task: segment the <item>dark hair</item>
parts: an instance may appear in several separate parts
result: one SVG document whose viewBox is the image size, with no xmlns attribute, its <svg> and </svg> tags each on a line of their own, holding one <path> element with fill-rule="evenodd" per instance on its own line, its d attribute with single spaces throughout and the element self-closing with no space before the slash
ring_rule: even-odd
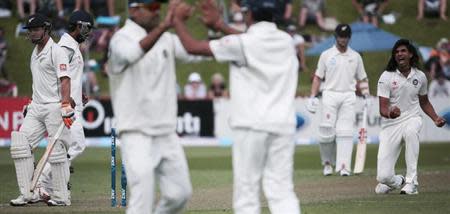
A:
<svg viewBox="0 0 450 214">
<path fill-rule="evenodd" d="M 269 22 L 273 22 L 274 21 L 274 17 L 273 10 L 269 9 L 261 8 L 257 10 L 252 10 L 252 17 L 255 22 L 265 21 Z"/>
<path fill-rule="evenodd" d="M 387 71 L 394 72 L 398 67 L 397 63 L 395 59 L 395 53 L 397 48 L 401 46 L 406 46 L 409 52 L 413 55 L 411 59 L 410 60 L 410 66 L 412 67 L 419 68 L 420 65 L 418 52 L 414 45 L 408 40 L 406 39 L 399 39 L 394 45 L 391 51 L 391 56 L 385 70 Z"/>
</svg>

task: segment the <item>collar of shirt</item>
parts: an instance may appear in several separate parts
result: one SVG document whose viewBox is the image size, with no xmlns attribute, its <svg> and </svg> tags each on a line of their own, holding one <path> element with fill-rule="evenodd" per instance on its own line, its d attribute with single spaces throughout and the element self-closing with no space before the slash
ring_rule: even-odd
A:
<svg viewBox="0 0 450 214">
<path fill-rule="evenodd" d="M 337 44 L 334 44 L 332 49 L 334 53 L 333 55 L 341 55 L 346 56 L 350 55 L 351 50 L 353 50 L 349 47 L 351 46 L 347 46 L 347 47 L 346 51 L 342 53 L 342 52 L 339 51 L 336 45 Z"/>
<path fill-rule="evenodd" d="M 396 70 L 397 75 L 401 76 L 402 78 L 409 79 L 413 77 L 414 75 L 415 77 L 416 72 L 417 72 L 415 68 L 412 67 L 410 73 L 409 72 L 408 77 L 405 78 L 403 74 L 397 69 Z"/>
<path fill-rule="evenodd" d="M 53 39 L 51 38 L 49 38 L 49 39 L 41 52 L 37 54 L 37 52 L 38 46 L 36 45 L 34 49 L 34 51 L 35 55 L 39 57 L 40 56 L 47 53 L 50 49 L 50 48 L 54 43 Z"/>
<path fill-rule="evenodd" d="M 252 24 L 248 29 L 247 32 L 250 33 L 264 33 L 268 31 L 273 31 L 277 29 L 276 24 L 271 22 L 270 22 L 263 21 Z"/>
<path fill-rule="evenodd" d="M 127 26 L 134 32 L 138 35 L 146 35 L 147 33 L 147 31 L 142 27 L 132 20 L 131 19 L 127 19 L 125 23 L 126 27 Z"/>
<path fill-rule="evenodd" d="M 62 46 L 66 46 L 74 50 L 78 49 L 79 48 L 79 44 L 72 36 L 67 33 L 64 33 L 60 40 L 61 47 Z"/>
</svg>

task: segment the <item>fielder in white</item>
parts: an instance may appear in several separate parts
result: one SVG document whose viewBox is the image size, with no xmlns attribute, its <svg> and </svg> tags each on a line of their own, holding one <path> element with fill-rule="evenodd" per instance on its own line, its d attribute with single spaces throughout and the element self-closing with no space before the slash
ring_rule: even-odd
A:
<svg viewBox="0 0 450 214">
<path fill-rule="evenodd" d="M 59 126 L 64 122 L 69 129 L 74 119 L 74 111 L 70 104 L 70 93 L 71 89 L 68 58 L 61 47 L 54 43 L 49 35 L 51 28 L 50 21 L 44 16 L 40 14 L 36 14 L 29 17 L 25 27 L 28 31 L 28 36 L 31 42 L 36 45 L 32 53 L 30 67 L 32 75 L 33 85 L 32 103 L 28 106 L 28 111 L 23 123 L 19 131 L 12 132 L 11 139 L 11 156 L 14 161 L 19 189 L 21 194 L 18 198 L 10 201 L 11 206 L 23 206 L 29 203 L 38 202 L 40 199 L 37 193 L 39 191 L 30 192 L 31 182 L 34 169 L 34 157 L 31 151 L 36 148 L 47 131 L 50 140 L 54 136 Z M 70 133 L 68 129 L 64 129 L 62 134 L 50 155 L 48 162 L 51 164 L 53 193 L 49 196 L 52 198 L 48 202 L 48 206 L 62 206 L 69 205 L 67 185 L 66 170 L 68 168 L 67 153 L 66 149 L 70 140 Z"/>
<path fill-rule="evenodd" d="M 192 189 L 186 158 L 182 147 L 179 143 L 176 131 L 177 106 L 175 58 L 186 62 L 194 61 L 202 58 L 189 55 L 183 47 L 178 37 L 165 31 L 171 27 L 171 22 L 173 3 L 169 3 L 169 8 L 166 18 L 160 23 L 160 3 L 152 0 L 131 0 L 129 4 L 129 16 L 124 25 L 111 39 L 109 50 L 109 77 L 112 105 L 117 124 L 118 138 L 121 144 L 120 148 L 126 171 L 130 192 L 129 205 L 126 212 L 131 214 L 168 213 L 181 213 L 192 193 Z M 153 204 L 155 188 L 155 183 L 159 183 L 159 188 L 161 193 L 159 202 L 153 210 Z"/>
<path fill-rule="evenodd" d="M 293 178 L 293 158 L 295 150 L 294 134 L 295 130 L 295 109 L 294 102 L 298 76 L 298 62 L 295 49 L 290 35 L 278 29 L 273 20 L 273 13 L 277 5 L 277 0 L 252 0 L 247 2 L 246 23 L 249 27 L 246 33 L 225 36 L 219 40 L 205 41 L 197 41 L 190 35 L 184 22 L 190 15 L 191 7 L 185 4 L 181 4 L 177 7 L 174 22 L 176 31 L 186 49 L 190 53 L 214 57 L 218 62 L 230 62 L 230 71 L 231 115 L 230 122 L 233 132 L 233 145 L 232 150 L 234 186 L 233 191 L 233 208 L 235 214 L 257 214 L 261 212 L 260 203 L 261 182 L 271 213 L 284 214 L 300 214 L 300 204 L 294 191 Z M 207 25 L 228 34 L 236 31 L 225 25 L 213 0 L 202 1 L 203 19 Z"/>
<path fill-rule="evenodd" d="M 428 81 L 424 73 L 418 69 L 419 61 L 419 57 L 416 49 L 407 39 L 401 39 L 397 41 L 392 49 L 390 61 L 378 82 L 377 94 L 379 98 L 380 108 L 380 113 L 383 118 L 382 123 L 382 130 L 379 137 L 380 141 L 377 163 L 377 180 L 379 183 L 375 189 L 376 193 L 381 194 L 388 193 L 406 183 L 401 190 L 401 194 L 418 194 L 417 166 L 419 153 L 419 135 L 422 125 L 421 109 L 433 120 L 437 127 L 441 127 L 445 125 L 446 121 L 437 115 L 431 103 L 429 102 L 427 92 L 427 85 Z M 405 178 L 401 175 L 395 175 L 395 165 L 402 148 L 402 138 L 405 146 L 405 157 L 407 169 Z"/>
<path fill-rule="evenodd" d="M 83 99 L 82 88 L 82 77 L 84 66 L 84 61 L 80 49 L 80 44 L 86 40 L 89 36 L 94 24 L 92 16 L 84 11 L 80 10 L 72 13 L 69 18 L 69 22 L 68 33 L 65 32 L 58 43 L 65 52 L 69 60 L 69 72 L 71 80 L 71 95 L 73 99 L 75 108 L 75 118 L 81 118 L 82 116 L 83 105 L 87 100 Z M 70 128 L 71 136 L 68 149 L 69 167 L 73 160 L 83 152 L 86 146 L 85 143 L 85 137 L 83 127 L 80 120 L 75 120 Z M 38 185 L 40 197 L 44 199 L 48 198 L 52 191 L 51 178 L 51 168 L 49 163 L 47 163 L 44 168 L 41 177 L 39 178 Z M 67 178 L 69 181 L 70 172 L 66 172 L 69 174 Z M 70 198 L 70 190 L 69 192 L 69 200 Z"/>
<path fill-rule="evenodd" d="M 362 59 L 360 55 L 348 46 L 352 34 L 350 26 L 346 24 L 341 24 L 336 27 L 335 33 L 336 42 L 334 46 L 323 52 L 320 56 L 312 85 L 311 94 L 307 107 L 308 112 L 315 113 L 318 107 L 319 101 L 317 97 L 322 80 L 324 82 L 322 96 L 321 121 L 319 127 L 319 137 L 321 160 L 324 166 L 323 175 L 332 175 L 333 171 L 332 165 L 336 166 L 335 170 L 342 176 L 349 176 L 351 172 L 351 161 L 352 157 L 354 128 L 356 95 L 355 94 L 357 81 L 360 81 L 359 85 L 361 92 L 365 97 L 369 96 L 369 87 L 367 77 Z"/>
</svg>

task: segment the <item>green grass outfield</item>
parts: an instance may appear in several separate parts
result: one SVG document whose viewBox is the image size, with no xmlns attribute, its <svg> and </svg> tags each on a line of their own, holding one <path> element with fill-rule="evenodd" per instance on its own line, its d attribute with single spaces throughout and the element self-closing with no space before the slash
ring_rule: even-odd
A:
<svg viewBox="0 0 450 214">
<path fill-rule="evenodd" d="M 420 153 L 419 166 L 419 195 L 412 196 L 402 195 L 397 191 L 387 195 L 378 195 L 374 194 L 376 167 L 376 161 L 377 145 L 368 145 L 368 156 L 365 173 L 358 176 L 345 177 L 335 176 L 325 177 L 321 175 L 322 171 L 319 161 L 319 150 L 317 145 L 309 146 L 299 146 L 295 155 L 295 189 L 300 199 L 303 213 L 343 213 L 347 214 L 356 213 L 450 213 L 450 143 L 444 144 L 422 144 Z M 42 203 L 25 207 L 9 207 L 9 200 L 18 196 L 18 191 L 13 164 L 7 148 L 0 148 L 0 213 L 31 213 L 35 214 L 44 213 L 124 213 L 124 208 L 110 208 L 110 150 L 103 148 L 88 148 L 84 154 L 74 163 L 75 171 L 71 179 L 73 185 L 72 196 L 72 206 L 61 208 L 48 207 Z M 232 178 L 230 148 L 186 148 L 194 191 L 193 196 L 187 206 L 186 214 L 210 214 L 231 213 Z M 405 162 L 402 154 L 397 166 L 398 172 L 405 173 Z M 263 201 L 263 213 L 268 213 L 267 204 Z M 37 155 L 43 154 L 41 149 Z"/>
</svg>

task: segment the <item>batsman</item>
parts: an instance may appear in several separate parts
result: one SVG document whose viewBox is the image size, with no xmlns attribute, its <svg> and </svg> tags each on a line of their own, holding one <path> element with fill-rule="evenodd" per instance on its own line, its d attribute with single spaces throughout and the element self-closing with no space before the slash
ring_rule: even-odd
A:
<svg viewBox="0 0 450 214">
<path fill-rule="evenodd" d="M 19 131 L 12 132 L 11 137 L 11 156 L 14 162 L 19 189 L 20 193 L 19 197 L 10 201 L 11 206 L 22 206 L 40 201 L 37 191 L 30 192 L 31 183 L 34 170 L 34 158 L 32 150 L 36 148 L 47 131 L 49 138 L 53 138 L 58 128 L 63 122 L 69 129 L 74 119 L 74 112 L 73 108 L 70 104 L 71 80 L 69 74 L 69 63 L 67 55 L 60 46 L 55 43 L 50 36 L 51 24 L 47 17 L 40 14 L 36 14 L 29 17 L 26 24 L 25 29 L 28 29 L 28 38 L 35 46 L 31 56 L 31 61 L 30 66 L 33 84 L 32 87 L 32 101 L 27 110 L 28 112 Z M 48 159 L 53 175 L 52 181 L 54 188 L 50 205 L 60 206 L 67 205 L 68 195 L 66 174 L 67 164 L 67 144 L 70 139 L 70 133 L 68 129 L 63 129 L 62 133 L 58 139 Z"/>
<path fill-rule="evenodd" d="M 324 166 L 323 173 L 325 176 L 333 174 L 333 165 L 335 165 L 335 170 L 342 176 L 349 176 L 351 172 L 351 158 L 352 158 L 355 111 L 356 94 L 355 94 L 357 81 L 359 81 L 359 88 L 362 94 L 366 99 L 369 95 L 369 87 L 367 77 L 361 56 L 348 45 L 352 34 L 350 26 L 346 24 L 339 24 L 335 30 L 335 36 L 336 42 L 334 46 L 323 52 L 320 56 L 312 85 L 311 96 L 308 102 L 307 110 L 314 114 L 317 110 L 319 101 L 317 97 L 322 80 L 323 82 L 321 121 L 319 127 L 319 138 L 321 159 Z"/>
</svg>

